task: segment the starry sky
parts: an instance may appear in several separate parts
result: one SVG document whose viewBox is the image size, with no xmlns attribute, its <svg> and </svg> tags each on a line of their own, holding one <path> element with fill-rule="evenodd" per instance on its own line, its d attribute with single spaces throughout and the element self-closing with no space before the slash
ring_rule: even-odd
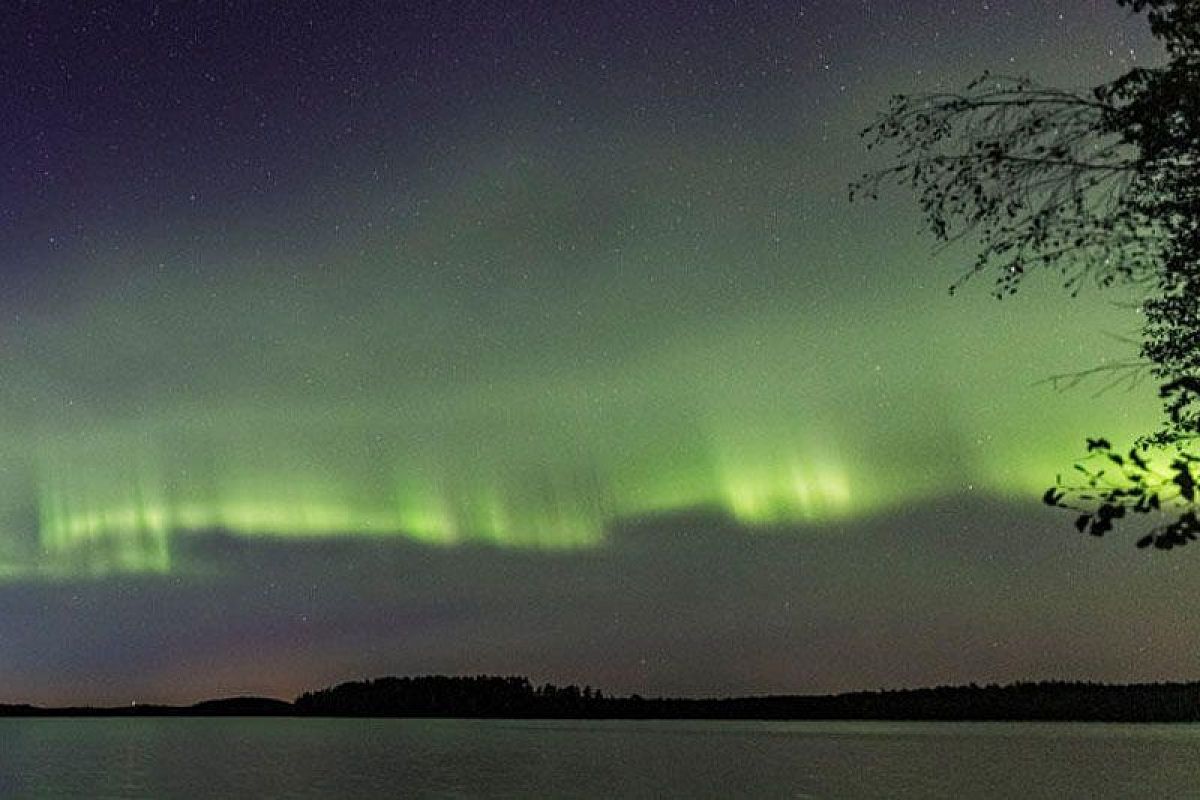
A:
<svg viewBox="0 0 1200 800">
<path fill-rule="evenodd" d="M 896 93 L 956 88 L 985 69 L 1083 88 L 1159 57 L 1143 21 L 1105 0 L 895 0 L 760 2 L 134 2 L 15 3 L 0 16 L 0 701 L 128 703 L 259 692 L 283 697 L 340 680 L 387 674 L 504 672 L 646 694 L 797 692 L 1052 677 L 1109 680 L 1189 679 L 1200 623 L 1177 609 L 1198 575 L 1187 554 L 1148 557 L 1123 540 L 1087 541 L 1037 498 L 1097 432 L 1125 441 L 1157 420 L 1153 389 L 1056 392 L 1045 378 L 1127 357 L 1138 325 L 1118 291 L 1065 297 L 1053 276 L 1031 277 L 1020 294 L 999 302 L 984 279 L 952 297 L 946 291 L 970 260 L 970 248 L 936 253 L 903 191 L 851 205 L 846 186 L 874 161 L 857 134 Z"/>
</svg>

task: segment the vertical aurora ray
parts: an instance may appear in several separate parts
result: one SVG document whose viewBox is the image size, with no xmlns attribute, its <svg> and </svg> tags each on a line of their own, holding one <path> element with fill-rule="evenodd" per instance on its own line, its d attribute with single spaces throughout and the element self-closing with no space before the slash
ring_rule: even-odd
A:
<svg viewBox="0 0 1200 800">
<path fill-rule="evenodd" d="M 145 463 L 128 463 L 114 457 L 91 463 L 77 455 L 69 467 L 58 461 L 47 463 L 42 467 L 39 494 L 39 540 L 45 559 L 39 567 L 50 574 L 103 576 L 111 573 L 134 572 L 167 573 L 171 566 L 168 536 L 172 531 L 169 507 L 156 480 L 157 471 Z"/>
</svg>

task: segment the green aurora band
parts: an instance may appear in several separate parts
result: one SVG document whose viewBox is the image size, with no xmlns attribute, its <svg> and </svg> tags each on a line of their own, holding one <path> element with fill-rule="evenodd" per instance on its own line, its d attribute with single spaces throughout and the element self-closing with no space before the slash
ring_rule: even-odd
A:
<svg viewBox="0 0 1200 800">
<path fill-rule="evenodd" d="M 558 550 L 603 546 L 612 525 L 650 515 L 701 509 L 765 531 L 820 531 L 842 519 L 878 513 L 933 496 L 969 492 L 1032 497 L 1067 466 L 1086 434 L 1132 435 L 1153 415 L 1153 403 L 1140 395 L 1060 394 L 1032 380 L 1061 370 L 1064 355 L 1042 339 L 1083 320 L 1032 302 L 944 299 L 937 293 L 927 316 L 914 323 L 877 308 L 857 336 L 836 319 L 760 315 L 657 342 L 647 353 L 593 370 L 577 370 L 564 353 L 541 378 L 482 378 L 465 387 L 455 381 L 376 387 L 373 400 L 323 407 L 287 379 L 268 386 L 234 378 L 223 391 L 234 397 L 257 389 L 280 413 L 236 404 L 156 408 L 100 421 L 67 408 L 50 424 L 44 416 L 8 438 L 29 443 L 34 459 L 9 461 L 0 484 L 0 510 L 13 527 L 28 518 L 29 496 L 36 498 L 36 532 L 11 528 L 4 539 L 2 579 L 68 579 L 124 573 L 169 573 L 187 568 L 171 560 L 176 537 L 216 532 L 245 537 L 402 536 L 437 547 L 467 544 Z M 986 328 L 1011 323 L 1000 344 Z M 1082 300 L 1074 312 L 1087 318 L 1096 309 Z M 338 367 L 312 363 L 313 375 Z M 1069 350 L 1069 358 L 1105 357 Z M 937 328 L 962 332 L 940 338 Z"/>
<path fill-rule="evenodd" d="M 953 298 L 944 291 L 963 261 L 951 256 L 932 266 L 908 206 L 847 206 L 844 170 L 812 176 L 804 164 L 845 164 L 849 145 L 745 135 L 745 141 L 680 140 L 665 148 L 632 136 L 600 159 L 540 154 L 535 129 L 515 155 L 478 133 L 464 132 L 457 180 L 382 197 L 332 186 L 252 224 L 197 219 L 193 238 L 174 230 L 171 246 L 140 235 L 138 247 L 71 257 L 37 298 L 0 324 L 5 361 L 0 479 L 0 580 L 34 580 L 187 570 L 173 555 L 178 538 L 219 531 L 237 537 L 403 537 L 436 546 L 475 544 L 560 551 L 603 546 L 613 526 L 635 518 L 702 509 L 768 532 L 834 530 L 838 521 L 964 492 L 1032 499 L 1070 464 L 1087 434 L 1129 439 L 1154 423 L 1154 392 L 1058 393 L 1037 380 L 1127 355 L 1097 329 L 1135 334 L 1137 317 L 1096 295 L 1071 300 L 1034 277 L 1027 292 L 998 303 L 982 283 Z M 337 220 L 355 233 L 296 239 L 297 219 Z"/>
</svg>

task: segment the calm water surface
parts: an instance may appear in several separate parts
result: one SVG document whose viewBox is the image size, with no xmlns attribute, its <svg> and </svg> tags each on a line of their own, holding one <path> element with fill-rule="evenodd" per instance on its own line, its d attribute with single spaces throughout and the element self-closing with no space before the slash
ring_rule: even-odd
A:
<svg viewBox="0 0 1200 800">
<path fill-rule="evenodd" d="M 407 797 L 604 798 L 616 797 L 969 798 L 1169 798 L 1200 797 L 1200 726 L 1185 725 L 809 722 L 350 720 L 239 719 L 0 719 L 0 797 L 67 798 Z"/>
</svg>

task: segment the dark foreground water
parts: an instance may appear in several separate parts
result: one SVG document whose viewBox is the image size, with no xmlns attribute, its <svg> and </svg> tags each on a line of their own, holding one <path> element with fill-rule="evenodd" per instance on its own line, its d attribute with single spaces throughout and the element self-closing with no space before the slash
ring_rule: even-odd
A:
<svg viewBox="0 0 1200 800">
<path fill-rule="evenodd" d="M 0 797 L 93 798 L 445 797 L 572 798 L 648 797 L 995 798 L 1175 798 L 1200 796 L 1200 726 L 1071 724 L 616 721 L 591 722 L 555 721 L 206 719 L 0 719 Z"/>
</svg>

